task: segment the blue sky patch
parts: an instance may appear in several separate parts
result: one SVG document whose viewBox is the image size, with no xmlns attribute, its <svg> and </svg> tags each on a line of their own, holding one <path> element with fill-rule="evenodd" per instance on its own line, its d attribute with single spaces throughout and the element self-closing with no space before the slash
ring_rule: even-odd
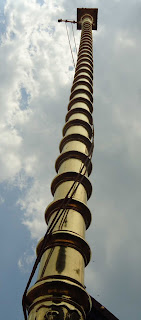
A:
<svg viewBox="0 0 141 320">
<path fill-rule="evenodd" d="M 21 93 L 20 106 L 21 111 L 22 110 L 27 109 L 29 103 L 30 93 L 29 95 L 24 87 L 22 87 L 21 89 Z"/>
<path fill-rule="evenodd" d="M 0 38 L 1 36 L 1 35 L 5 33 L 6 29 L 7 26 L 5 22 L 4 7 L 6 3 L 6 0 L 0 0 Z"/>
<path fill-rule="evenodd" d="M 44 0 L 36 0 L 36 2 L 40 4 L 42 6 L 44 4 Z"/>
<path fill-rule="evenodd" d="M 73 66 L 69 66 L 69 71 L 73 71 L 74 67 Z"/>
</svg>

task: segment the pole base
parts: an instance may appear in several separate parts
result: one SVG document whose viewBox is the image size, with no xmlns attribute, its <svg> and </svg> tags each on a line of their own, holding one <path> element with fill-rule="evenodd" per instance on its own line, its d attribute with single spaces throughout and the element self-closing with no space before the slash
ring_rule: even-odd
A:
<svg viewBox="0 0 141 320">
<path fill-rule="evenodd" d="M 29 315 L 28 320 L 86 320 L 86 315 L 90 312 L 91 308 L 91 299 L 89 295 L 81 285 L 76 284 L 69 280 L 60 281 L 56 279 L 50 279 L 46 280 L 39 281 L 28 291 L 27 296 L 27 307 Z"/>
</svg>

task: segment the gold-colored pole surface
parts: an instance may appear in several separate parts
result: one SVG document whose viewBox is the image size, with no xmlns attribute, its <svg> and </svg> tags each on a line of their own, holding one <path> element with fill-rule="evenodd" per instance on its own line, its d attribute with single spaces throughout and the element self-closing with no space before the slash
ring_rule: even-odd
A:
<svg viewBox="0 0 141 320">
<path fill-rule="evenodd" d="M 76 191 L 65 208 L 64 212 L 55 225 L 46 245 L 44 252 L 41 258 L 37 281 L 30 289 L 27 294 L 29 320 L 40 320 L 47 319 L 51 320 L 58 319 L 85 319 L 91 307 L 91 300 L 84 287 L 84 267 L 89 263 L 90 257 L 90 250 L 89 246 L 85 240 L 85 230 L 89 227 L 91 220 L 91 214 L 87 206 L 87 199 L 91 196 L 92 188 L 91 184 L 88 178 L 91 172 L 91 163 L 89 169 L 84 166 L 83 171 L 78 175 L 89 154 L 91 146 L 92 131 L 93 91 L 93 70 L 92 37 L 92 28 L 93 20 L 92 16 L 86 13 L 82 16 L 80 21 L 82 29 L 81 38 L 77 62 L 74 79 L 71 91 L 70 100 L 66 117 L 66 122 L 63 131 L 63 138 L 60 144 L 60 154 L 56 161 L 56 166 L 57 175 L 52 182 L 51 189 L 54 199 L 52 203 L 47 208 L 45 212 L 45 219 L 49 227 L 58 212 L 59 207 L 63 211 L 64 205 L 61 207 L 63 200 L 66 196 L 75 180 L 77 178 L 77 184 L 80 183 Z M 37 251 L 38 256 L 43 240 L 38 243 Z M 83 180 L 81 179 L 84 174 Z"/>
</svg>

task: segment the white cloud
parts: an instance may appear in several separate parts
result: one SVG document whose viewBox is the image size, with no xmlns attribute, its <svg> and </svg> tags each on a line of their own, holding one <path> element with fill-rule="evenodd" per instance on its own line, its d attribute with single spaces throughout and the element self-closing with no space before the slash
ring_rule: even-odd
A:
<svg viewBox="0 0 141 320">
<path fill-rule="evenodd" d="M 119 33 L 117 40 L 118 43 L 116 44 L 119 45 L 124 48 L 125 47 L 135 47 L 136 43 L 135 45 L 135 40 L 130 37 L 127 36 L 129 35 L 124 34 L 120 35 Z"/>
<path fill-rule="evenodd" d="M 47 185 L 42 179 L 42 184 L 38 181 L 34 181 L 33 185 L 32 186 L 26 195 L 24 199 L 19 199 L 18 204 L 25 213 L 24 212 L 23 224 L 27 227 L 30 232 L 32 239 L 38 239 L 38 240 L 43 236 L 46 231 L 47 227 L 45 222 L 44 219 L 44 212 L 46 207 L 48 203 L 52 201 L 52 197 L 50 194 L 50 185 Z"/>
<path fill-rule="evenodd" d="M 30 271 L 34 261 L 36 257 L 36 255 L 35 251 L 36 251 L 34 247 L 32 247 L 32 255 L 31 253 L 30 255 L 28 251 L 24 252 L 24 253 L 18 261 L 18 267 L 22 273 L 29 273 L 29 271 Z"/>
<path fill-rule="evenodd" d="M 1 174 L 0 179 L 1 181 L 14 179 L 15 176 L 18 182 L 18 173 L 21 178 L 22 174 L 33 177 L 38 180 L 39 176 L 38 167 L 41 155 L 41 151 L 44 147 L 43 143 L 46 139 L 47 134 L 51 134 L 53 125 L 50 120 L 47 122 L 47 109 L 53 108 L 50 104 L 51 98 L 54 97 L 54 103 L 56 103 L 59 90 L 56 84 L 58 83 L 61 88 L 69 84 L 72 77 L 69 73 L 68 68 L 68 59 L 65 30 L 61 26 L 56 30 L 57 22 L 57 18 L 64 10 L 62 6 L 63 1 L 58 4 L 55 2 L 49 1 L 41 6 L 35 1 L 20 1 L 15 2 L 8 0 L 5 6 L 5 15 L 7 23 L 6 33 L 2 37 L 2 42 L 0 56 L 1 61 L 3 61 L 0 78 L 3 84 L 0 90 L 1 98 L 1 131 L 0 140 L 1 144 L 0 148 L 1 158 Z M 24 88 L 29 97 L 27 103 L 26 108 L 21 109 L 21 88 Z M 47 150 L 43 152 L 46 154 Z"/>
</svg>

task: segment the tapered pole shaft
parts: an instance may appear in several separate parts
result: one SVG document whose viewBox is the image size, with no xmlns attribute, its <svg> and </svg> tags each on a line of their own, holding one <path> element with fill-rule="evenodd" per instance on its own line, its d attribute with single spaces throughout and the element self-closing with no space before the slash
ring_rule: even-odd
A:
<svg viewBox="0 0 141 320">
<path fill-rule="evenodd" d="M 93 85 L 93 80 L 92 27 L 93 19 L 89 14 L 85 14 L 81 19 L 82 32 L 75 74 L 68 106 L 68 112 L 66 116 L 66 122 L 63 131 L 63 138 L 60 144 L 60 154 L 56 161 L 55 168 L 56 166 L 57 175 L 52 182 L 51 189 L 54 199 L 52 203 L 47 208 L 45 212 L 45 219 L 49 227 L 55 219 L 55 217 L 60 217 L 54 226 L 51 234 L 46 244 L 44 252 L 41 259 L 40 264 L 37 282 L 31 287 L 27 294 L 29 320 L 40 320 L 47 319 L 51 320 L 60 319 L 85 319 L 91 307 L 91 300 L 84 286 L 84 269 L 90 260 L 90 250 L 89 246 L 85 240 L 85 230 L 89 227 L 91 220 L 91 213 L 87 206 L 87 199 L 91 197 L 92 187 L 88 177 L 91 172 L 92 166 L 90 161 L 89 167 L 86 166 L 87 158 L 90 152 L 92 144 L 92 137 Z M 71 199 L 71 193 L 67 194 L 75 180 L 77 181 L 72 191 L 78 183 L 80 183 L 76 191 Z M 37 250 L 37 255 L 39 254 L 43 239 L 38 243 Z M 68 194 L 69 202 L 63 200 Z M 84 169 L 79 173 L 84 164 Z M 63 210 L 63 215 L 58 216 Z"/>
</svg>

